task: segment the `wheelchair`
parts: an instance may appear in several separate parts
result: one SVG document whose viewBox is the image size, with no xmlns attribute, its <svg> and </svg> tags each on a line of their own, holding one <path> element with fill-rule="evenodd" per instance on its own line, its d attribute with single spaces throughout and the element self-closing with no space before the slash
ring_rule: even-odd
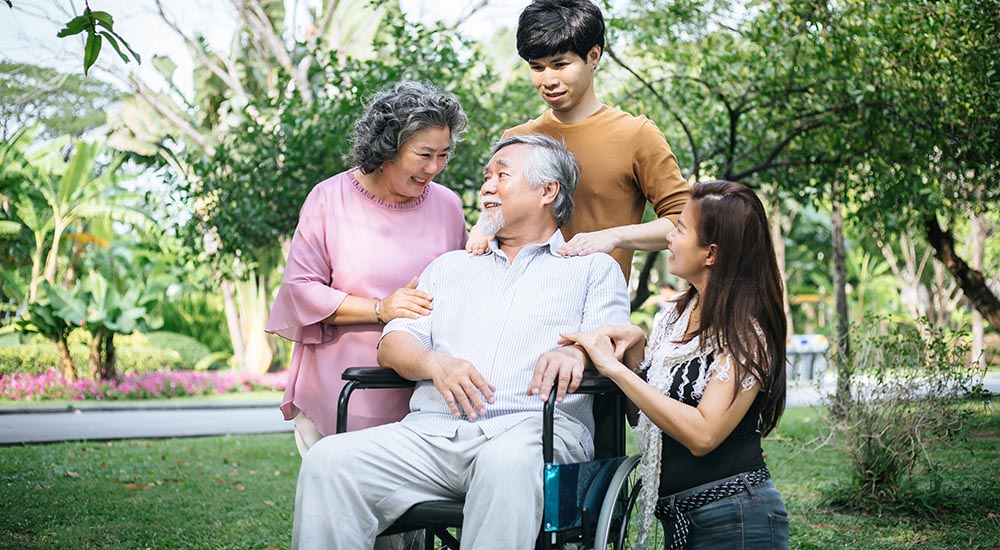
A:
<svg viewBox="0 0 1000 550">
<path fill-rule="evenodd" d="M 587 371 L 576 393 L 594 395 L 595 440 L 595 460 L 583 463 L 559 464 L 553 462 L 553 429 L 556 389 L 554 385 L 543 409 L 544 507 L 542 524 L 535 548 L 542 550 L 567 549 L 619 550 L 633 548 L 637 533 L 640 488 L 639 455 L 625 456 L 625 417 L 624 396 L 612 381 L 594 372 Z M 411 531 L 424 531 L 424 549 L 459 550 L 460 541 L 456 535 L 463 518 L 461 501 L 442 500 L 419 503 L 413 506 L 378 536 L 385 536 Z M 338 407 L 337 433 L 345 432 L 350 395 L 356 390 L 415 387 L 415 382 L 402 378 L 391 369 L 374 367 L 354 367 L 346 370 L 342 376 L 347 382 L 339 396 Z M 664 548 L 662 528 L 655 520 L 647 542 L 649 549 Z"/>
</svg>

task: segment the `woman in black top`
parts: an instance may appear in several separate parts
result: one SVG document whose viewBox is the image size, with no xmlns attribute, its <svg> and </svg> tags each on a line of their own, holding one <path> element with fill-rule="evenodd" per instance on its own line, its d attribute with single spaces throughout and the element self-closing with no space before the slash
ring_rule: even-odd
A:
<svg viewBox="0 0 1000 550">
<path fill-rule="evenodd" d="M 664 524 L 667 548 L 786 548 L 788 543 L 788 514 L 765 466 L 760 440 L 776 426 L 785 404 L 786 321 L 783 312 L 781 280 L 763 206 L 752 190 L 738 183 L 715 181 L 696 185 L 675 229 L 668 236 L 669 272 L 690 282 L 690 288 L 672 300 L 645 347 L 643 330 L 633 326 L 609 326 L 590 333 L 565 334 L 563 343 L 581 344 L 601 373 L 613 380 L 642 412 L 636 432 L 643 454 L 641 472 L 643 483 L 641 545 L 654 515 Z"/>
</svg>

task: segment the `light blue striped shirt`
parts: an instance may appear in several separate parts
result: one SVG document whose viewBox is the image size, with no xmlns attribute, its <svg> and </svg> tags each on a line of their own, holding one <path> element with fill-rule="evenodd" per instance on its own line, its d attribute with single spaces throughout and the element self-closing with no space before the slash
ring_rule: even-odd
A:
<svg viewBox="0 0 1000 550">
<path fill-rule="evenodd" d="M 525 246 L 511 264 L 494 239 L 490 244 L 490 252 L 482 256 L 474 256 L 462 251 L 449 252 L 434 260 L 420 276 L 419 288 L 433 295 L 434 307 L 431 314 L 417 319 L 396 318 L 386 325 L 382 335 L 401 330 L 413 334 L 426 348 L 469 361 L 496 388 L 493 404 L 486 404 L 486 414 L 475 419 L 453 416 L 443 398 L 430 380 L 419 381 L 410 402 L 411 413 L 401 422 L 420 433 L 452 437 L 463 422 L 475 422 L 487 437 L 493 437 L 541 411 L 540 397 L 526 394 L 537 360 L 542 353 L 556 348 L 560 332 L 590 331 L 603 324 L 628 324 L 629 304 L 626 284 L 619 266 L 608 254 L 598 254 L 576 257 L 563 257 L 554 253 L 565 241 L 558 229 L 546 243 Z M 556 410 L 593 431 L 592 400 L 589 396 L 569 395 Z"/>
</svg>

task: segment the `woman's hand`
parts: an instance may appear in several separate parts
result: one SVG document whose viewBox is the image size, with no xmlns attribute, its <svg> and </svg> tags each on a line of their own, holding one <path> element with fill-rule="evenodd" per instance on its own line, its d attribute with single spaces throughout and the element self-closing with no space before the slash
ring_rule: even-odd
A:
<svg viewBox="0 0 1000 550">
<path fill-rule="evenodd" d="M 616 358 L 611 338 L 598 331 L 571 333 L 561 333 L 559 343 L 564 345 L 571 344 L 576 344 L 584 349 L 597 369 L 601 374 L 610 378 L 621 369 L 629 370 Z"/>
<path fill-rule="evenodd" d="M 636 346 L 644 347 L 646 338 L 645 333 L 641 328 L 633 325 L 603 325 L 598 328 L 598 332 L 610 338 L 614 346 L 614 353 L 616 358 L 621 362 L 628 351 Z"/>
<path fill-rule="evenodd" d="M 645 334 L 642 329 L 633 325 L 601 325 L 594 333 L 607 337 L 611 340 L 614 350 L 614 356 L 618 361 L 622 361 L 626 353 L 635 346 L 644 346 L 645 342 Z M 561 335 L 562 337 L 557 343 L 564 345 L 574 342 L 568 339 L 566 335 Z"/>
<path fill-rule="evenodd" d="M 471 229 L 466 245 L 466 251 L 471 254 L 476 255 L 484 255 L 489 248 L 489 241 L 494 237 L 491 235 L 484 235 L 477 224 Z"/>
<path fill-rule="evenodd" d="M 380 312 L 382 321 L 387 322 L 398 317 L 413 319 L 430 314 L 433 307 L 432 297 L 427 293 L 417 289 L 418 278 L 414 277 L 408 284 L 394 291 L 381 300 Z"/>
</svg>

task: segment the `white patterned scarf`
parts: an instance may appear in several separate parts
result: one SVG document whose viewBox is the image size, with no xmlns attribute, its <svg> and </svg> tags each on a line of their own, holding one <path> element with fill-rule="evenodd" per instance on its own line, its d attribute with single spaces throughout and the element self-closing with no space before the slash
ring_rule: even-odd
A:
<svg viewBox="0 0 1000 550">
<path fill-rule="evenodd" d="M 692 383 L 692 397 L 700 400 L 712 375 L 720 381 L 728 381 L 732 368 L 731 360 L 728 354 L 710 361 L 715 349 L 710 337 L 703 344 L 700 336 L 683 343 L 679 343 L 684 337 L 692 311 L 700 298 L 696 296 L 678 316 L 675 301 L 670 302 L 653 330 L 640 371 L 648 368 L 646 382 L 666 396 L 677 376 L 686 376 L 687 367 L 692 360 L 697 359 L 701 362 L 697 377 L 694 381 L 684 381 L 683 386 Z M 658 499 L 662 452 L 662 431 L 642 412 L 635 432 L 637 442 L 642 453 L 640 472 L 642 483 L 642 492 L 640 496 L 639 537 L 637 548 L 646 549 L 647 537 L 653 522 L 655 505 Z M 744 391 L 752 387 L 757 380 L 751 376 L 742 383 Z"/>
</svg>

